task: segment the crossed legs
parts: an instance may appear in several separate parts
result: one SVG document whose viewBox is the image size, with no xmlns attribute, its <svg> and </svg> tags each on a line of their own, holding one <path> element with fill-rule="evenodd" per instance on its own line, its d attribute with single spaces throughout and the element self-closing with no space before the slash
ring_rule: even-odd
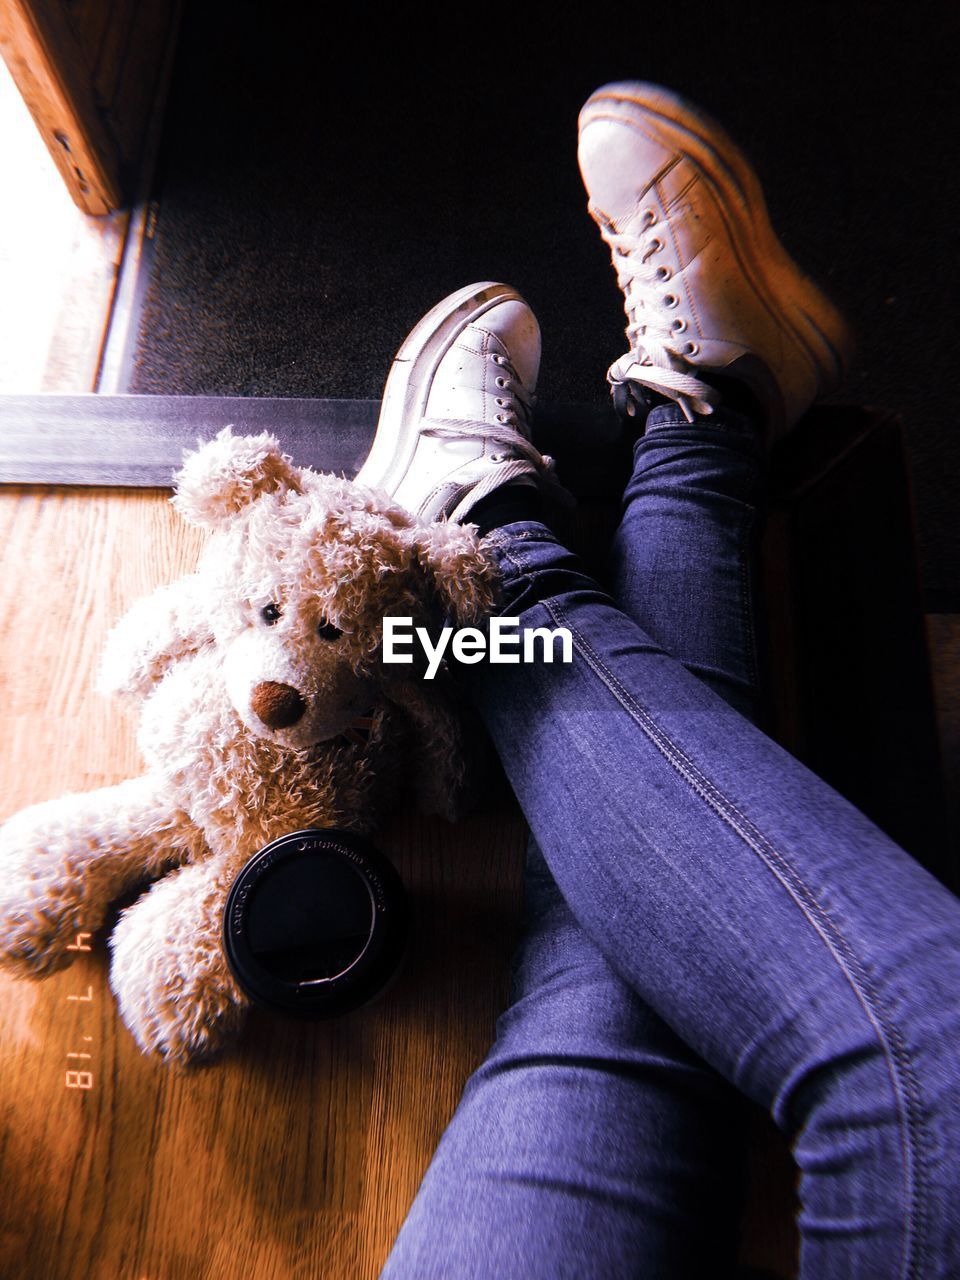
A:
<svg viewBox="0 0 960 1280">
<path fill-rule="evenodd" d="M 514 997 L 487 1061 L 471 1081 L 386 1267 L 388 1277 L 719 1275 L 732 1264 L 732 1196 L 741 1157 L 733 1090 L 765 1107 L 792 1144 L 800 1171 L 802 1280 L 950 1277 L 960 1272 L 960 1233 L 953 1208 L 960 1175 L 960 903 L 863 816 L 754 725 L 757 667 L 749 552 L 759 470 L 756 425 L 780 433 L 840 378 L 848 341 L 841 319 L 775 240 L 755 174 L 721 129 L 668 89 L 632 82 L 598 89 L 581 112 L 580 161 L 594 217 L 611 249 L 627 313 L 630 350 L 608 372 L 618 406 L 641 417 L 650 409 L 615 549 L 611 597 L 537 518 L 496 495 L 548 475 L 551 463 L 532 447 L 528 407 L 540 351 L 534 320 L 516 293 L 477 284 L 430 313 L 425 341 L 402 353 L 387 384 L 403 378 L 403 413 L 381 414 L 391 491 L 423 518 L 477 519 L 504 583 L 500 610 L 527 628 L 566 626 L 573 636 L 572 664 L 472 667 L 464 675 L 537 842 L 528 873 L 528 919 Z M 755 427 L 730 406 L 758 406 Z"/>
</svg>

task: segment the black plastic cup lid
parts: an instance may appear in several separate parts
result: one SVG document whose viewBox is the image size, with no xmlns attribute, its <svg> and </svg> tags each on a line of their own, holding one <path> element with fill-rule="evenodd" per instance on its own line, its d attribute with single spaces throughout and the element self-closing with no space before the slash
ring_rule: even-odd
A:
<svg viewBox="0 0 960 1280">
<path fill-rule="evenodd" d="M 308 829 L 287 834 L 267 845 L 244 866 L 231 888 L 224 912 L 224 940 L 227 957 L 239 985 L 255 1002 L 295 1015 L 316 1018 L 337 1016 L 369 1002 L 389 982 L 401 960 L 407 937 L 408 912 L 402 885 L 392 865 L 371 843 L 351 832 L 334 829 Z"/>
</svg>

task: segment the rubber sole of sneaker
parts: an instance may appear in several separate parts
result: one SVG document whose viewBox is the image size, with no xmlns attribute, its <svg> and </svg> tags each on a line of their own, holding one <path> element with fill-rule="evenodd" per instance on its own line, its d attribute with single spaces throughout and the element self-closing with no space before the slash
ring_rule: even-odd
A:
<svg viewBox="0 0 960 1280">
<path fill-rule="evenodd" d="M 759 178 L 739 148 L 715 120 L 680 95 L 653 83 L 617 82 L 603 86 L 590 96 L 579 114 L 580 131 L 593 121 L 614 120 L 640 129 L 691 159 L 704 173 L 716 189 L 732 242 L 753 289 L 791 334 L 812 365 L 819 394 L 830 394 L 842 382 L 853 344 L 846 322 L 822 291 L 791 258 L 773 230 Z"/>
<path fill-rule="evenodd" d="M 356 478 L 357 483 L 393 492 L 408 470 L 417 446 L 419 424 L 423 417 L 437 367 L 465 328 L 495 306 L 510 300 L 524 301 L 510 286 L 495 282 L 480 282 L 460 289 L 439 302 L 414 326 L 395 356 L 385 385 L 377 428 L 371 451 Z"/>
</svg>

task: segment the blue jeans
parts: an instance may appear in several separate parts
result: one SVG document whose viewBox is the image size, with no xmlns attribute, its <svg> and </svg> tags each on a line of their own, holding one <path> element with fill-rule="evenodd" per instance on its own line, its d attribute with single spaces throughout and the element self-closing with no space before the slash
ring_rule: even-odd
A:
<svg viewBox="0 0 960 1280">
<path fill-rule="evenodd" d="M 574 637 L 573 664 L 470 667 L 466 676 L 532 830 L 523 933 L 511 1005 L 499 1022 L 496 1042 L 465 1090 L 383 1274 L 429 1280 L 724 1276 L 734 1269 L 742 1145 L 739 1094 L 763 1105 L 790 1140 L 801 1174 L 801 1276 L 811 1280 L 960 1276 L 960 903 L 861 814 L 754 726 L 758 666 L 753 622 L 752 529 L 761 481 L 758 440 L 747 418 L 722 411 L 690 427 L 672 406 L 653 410 L 639 444 L 614 553 L 613 600 L 541 523 L 512 524 L 487 536 L 505 583 L 502 612 L 532 626 L 568 626 Z"/>
</svg>

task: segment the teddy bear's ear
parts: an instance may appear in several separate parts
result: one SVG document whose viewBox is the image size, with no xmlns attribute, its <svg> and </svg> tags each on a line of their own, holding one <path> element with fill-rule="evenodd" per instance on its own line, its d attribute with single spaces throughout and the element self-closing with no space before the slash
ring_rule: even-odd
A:
<svg viewBox="0 0 960 1280">
<path fill-rule="evenodd" d="M 190 523 L 211 529 L 263 494 L 288 490 L 301 493 L 299 472 L 282 453 L 276 439 L 267 433 L 250 436 L 233 436 L 230 427 L 226 427 L 213 439 L 185 457 L 184 464 L 175 481 L 177 491 L 172 501 L 179 513 Z"/>
<path fill-rule="evenodd" d="M 425 526 L 414 526 L 410 531 L 417 555 L 446 613 L 459 625 L 469 625 L 483 620 L 494 610 L 498 596 L 498 577 L 492 562 L 481 550 L 476 532 L 472 527 L 445 522 Z"/>
</svg>

